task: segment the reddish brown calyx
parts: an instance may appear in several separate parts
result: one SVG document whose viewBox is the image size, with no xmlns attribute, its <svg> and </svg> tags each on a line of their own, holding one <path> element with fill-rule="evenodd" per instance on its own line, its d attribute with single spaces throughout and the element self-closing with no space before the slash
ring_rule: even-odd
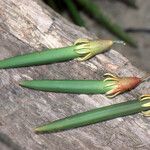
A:
<svg viewBox="0 0 150 150">
<path fill-rule="evenodd" d="M 135 88 L 137 86 L 142 82 L 142 79 L 137 77 L 120 77 L 107 73 L 106 75 L 105 73 L 106 79 L 103 81 L 112 81 L 112 82 L 111 86 L 114 86 L 114 88 L 106 93 L 107 96 L 110 97 L 110 98 L 115 96 L 119 94 L 130 90 Z M 109 84 L 108 86 L 110 86 Z"/>
</svg>

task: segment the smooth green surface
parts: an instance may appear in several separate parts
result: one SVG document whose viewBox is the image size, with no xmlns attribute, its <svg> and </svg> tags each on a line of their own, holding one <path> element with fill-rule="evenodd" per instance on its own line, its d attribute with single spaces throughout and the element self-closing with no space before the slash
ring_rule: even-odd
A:
<svg viewBox="0 0 150 150">
<path fill-rule="evenodd" d="M 79 57 L 79 53 L 78 55 L 74 50 L 74 47 L 76 46 L 69 46 L 71 47 L 67 47 L 55 49 L 47 49 L 39 52 L 35 52 L 23 55 L 11 57 L 0 61 L 0 68 L 11 68 L 24 67 L 38 65 L 48 64 L 57 62 L 61 62 L 74 59 L 75 58 Z"/>
<path fill-rule="evenodd" d="M 91 0 L 77 0 L 77 1 L 83 8 L 84 9 L 102 25 L 106 28 L 112 33 L 121 39 L 129 44 L 134 47 L 137 47 L 137 45 L 133 39 L 134 38 L 132 38 L 125 32 L 123 30 L 118 24 L 112 23 L 110 19 L 105 15 L 103 13 L 100 8 L 100 6 L 98 6 Z"/>
<path fill-rule="evenodd" d="M 113 86 L 106 87 L 106 86 L 108 83 L 112 83 L 112 81 L 105 81 L 107 82 L 96 80 L 33 80 L 29 81 L 24 81 L 20 83 L 21 86 L 26 87 L 32 89 L 46 91 L 53 92 L 70 93 L 76 93 L 93 94 L 97 94 L 99 93 L 104 94 L 110 90 L 114 89 L 113 88 Z"/>
<path fill-rule="evenodd" d="M 132 100 L 134 101 L 130 101 L 112 105 L 100 108 L 95 109 L 85 112 L 68 117 L 63 119 L 57 120 L 53 122 L 42 126 L 35 129 L 36 132 L 56 132 L 68 129 L 79 127 L 91 124 L 100 122 L 105 121 L 119 117 L 121 117 L 138 113 L 145 110 L 149 110 L 150 108 L 146 107 L 141 107 L 141 105 L 147 103 L 145 102 L 150 102 L 150 100 L 139 101 L 137 100 Z"/>
</svg>

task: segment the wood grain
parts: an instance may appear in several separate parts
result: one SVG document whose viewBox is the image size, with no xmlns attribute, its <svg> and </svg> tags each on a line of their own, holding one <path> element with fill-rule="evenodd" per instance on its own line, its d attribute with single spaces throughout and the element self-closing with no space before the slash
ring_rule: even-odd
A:
<svg viewBox="0 0 150 150">
<path fill-rule="evenodd" d="M 116 150 L 125 149 L 136 150 L 148 150 L 150 146 L 150 119 L 146 118 L 139 114 L 132 116 L 120 118 L 114 120 L 85 127 L 58 133 L 39 135 L 35 134 L 32 129 L 36 126 L 46 122 L 55 120 L 93 108 L 134 99 L 138 97 L 141 94 L 150 93 L 150 83 L 145 82 L 130 92 L 120 95 L 113 99 L 109 99 L 103 95 L 67 94 L 59 94 L 35 91 L 22 88 L 18 85 L 18 82 L 25 79 L 102 79 L 104 73 L 109 72 L 123 76 L 129 76 L 133 75 L 141 77 L 146 74 L 132 65 L 128 60 L 113 49 L 104 54 L 100 54 L 88 61 L 84 62 L 71 61 L 69 62 L 41 66 L 6 70 L 0 70 L 0 144 L 3 149 L 17 149 L 36 150 L 73 150 Z M 83 38 L 96 39 L 96 36 L 82 28 L 76 26 L 66 20 L 45 5 L 40 0 L 31 0 L 30 2 L 26 0 L 0 0 L 0 59 L 3 59 L 12 56 L 40 50 L 46 47 L 53 48 L 69 45 L 78 38 Z"/>
</svg>

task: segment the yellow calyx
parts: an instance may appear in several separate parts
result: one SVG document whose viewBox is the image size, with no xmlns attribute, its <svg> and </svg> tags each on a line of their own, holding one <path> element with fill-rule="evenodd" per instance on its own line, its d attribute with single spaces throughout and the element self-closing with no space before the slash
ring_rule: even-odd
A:
<svg viewBox="0 0 150 150">
<path fill-rule="evenodd" d="M 140 101 L 149 100 L 150 100 L 150 95 L 143 95 L 140 97 Z M 144 116 L 148 116 L 149 118 L 150 114 L 150 110 L 146 111 L 142 111 L 142 113 Z M 150 102 L 148 102 L 144 104 L 143 103 L 142 107 L 150 107 Z"/>
<path fill-rule="evenodd" d="M 81 39 L 83 38 L 79 39 L 76 41 L 75 41 L 74 45 L 76 46 L 75 51 L 77 53 L 81 55 L 78 59 L 77 57 L 77 60 L 82 61 L 88 60 L 89 59 L 97 54 L 101 53 L 107 50 L 112 46 L 114 42 L 111 40 L 99 40 L 93 41 L 86 39 Z"/>
<path fill-rule="evenodd" d="M 121 90 L 120 92 L 118 88 L 118 90 L 114 90 L 117 89 L 117 84 L 119 81 L 119 77 L 116 76 L 110 73 L 106 73 L 105 75 L 104 73 L 104 77 L 106 77 L 104 80 L 104 82 L 108 81 L 112 81 L 106 85 L 106 87 L 113 86 L 115 87 L 111 90 L 107 92 L 106 91 L 106 96 L 110 98 L 112 98 L 119 94 L 120 94 Z"/>
</svg>

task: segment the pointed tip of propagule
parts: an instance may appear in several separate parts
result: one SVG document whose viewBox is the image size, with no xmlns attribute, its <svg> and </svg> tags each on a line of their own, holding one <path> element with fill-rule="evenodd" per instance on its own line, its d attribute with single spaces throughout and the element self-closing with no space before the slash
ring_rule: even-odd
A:
<svg viewBox="0 0 150 150">
<path fill-rule="evenodd" d="M 36 133 L 42 132 L 41 131 L 39 127 L 35 128 L 32 130 Z"/>
<path fill-rule="evenodd" d="M 33 128 L 34 133 L 39 134 L 44 133 L 48 133 L 48 131 L 44 130 L 43 127 L 35 127 L 37 128 Z"/>
<path fill-rule="evenodd" d="M 25 85 L 25 81 L 23 81 L 19 82 L 20 87 L 21 86 L 24 86 Z"/>
<path fill-rule="evenodd" d="M 19 82 L 19 85 L 23 87 L 28 87 L 29 85 L 28 86 L 28 81 L 27 80 Z"/>
</svg>

